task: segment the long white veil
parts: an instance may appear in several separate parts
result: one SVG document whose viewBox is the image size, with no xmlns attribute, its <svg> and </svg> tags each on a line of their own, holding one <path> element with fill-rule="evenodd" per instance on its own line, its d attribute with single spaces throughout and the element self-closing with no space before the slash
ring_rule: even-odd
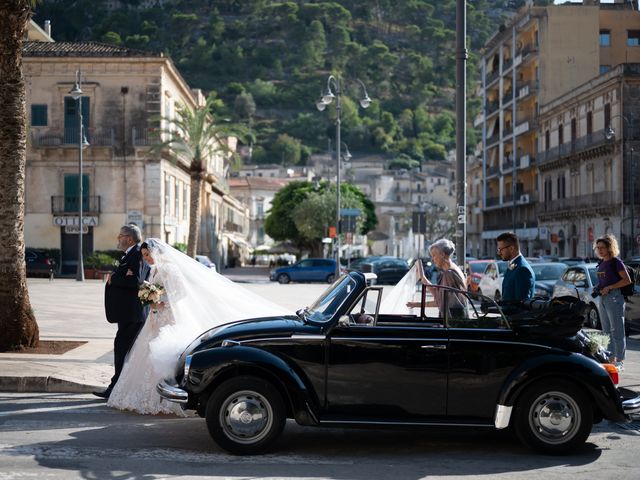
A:
<svg viewBox="0 0 640 480">
<path fill-rule="evenodd" d="M 160 240 L 152 238 L 147 240 L 150 254 L 155 261 L 156 273 L 154 279 L 164 286 L 166 294 L 166 303 L 173 317 L 174 324 L 163 327 L 158 336 L 150 343 L 151 355 L 157 359 L 167 358 L 167 353 L 172 352 L 177 355 L 200 334 L 215 326 L 241 319 L 285 315 L 294 313 L 262 297 L 235 283 Z M 171 369 L 172 365 L 164 366 Z"/>
<path fill-rule="evenodd" d="M 392 289 L 388 295 L 386 295 L 381 304 L 379 312 L 383 314 L 403 314 L 408 315 L 413 313 L 411 308 L 407 307 L 407 302 L 413 301 L 416 291 L 416 285 L 419 280 L 418 275 L 417 262 L 421 260 L 416 260 L 413 266 L 397 284 Z"/>
</svg>

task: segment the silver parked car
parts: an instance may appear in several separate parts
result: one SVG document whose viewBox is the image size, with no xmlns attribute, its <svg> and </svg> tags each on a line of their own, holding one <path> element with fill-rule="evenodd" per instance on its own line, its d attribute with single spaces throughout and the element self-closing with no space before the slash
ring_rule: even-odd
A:
<svg viewBox="0 0 640 480">
<path fill-rule="evenodd" d="M 578 297 L 590 306 L 586 312 L 585 325 L 591 328 L 600 328 L 601 308 L 601 296 L 592 297 L 593 287 L 598 284 L 597 273 L 597 263 L 583 263 L 568 267 L 556 283 L 553 290 L 553 298 L 561 296 L 574 296 Z"/>
</svg>

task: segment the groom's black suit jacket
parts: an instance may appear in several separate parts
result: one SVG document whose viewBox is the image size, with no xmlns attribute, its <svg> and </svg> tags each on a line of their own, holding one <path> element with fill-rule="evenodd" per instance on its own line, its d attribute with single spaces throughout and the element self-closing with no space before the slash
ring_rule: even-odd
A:
<svg viewBox="0 0 640 480">
<path fill-rule="evenodd" d="M 118 265 L 112 275 L 110 283 L 106 285 L 105 292 L 105 311 L 108 322 L 123 325 L 140 322 L 144 322 L 143 308 L 138 297 L 139 284 L 145 279 L 140 277 L 143 270 L 143 260 L 138 246 L 136 245 L 126 254 L 121 259 Z M 134 275 L 125 275 L 129 269 Z"/>
</svg>

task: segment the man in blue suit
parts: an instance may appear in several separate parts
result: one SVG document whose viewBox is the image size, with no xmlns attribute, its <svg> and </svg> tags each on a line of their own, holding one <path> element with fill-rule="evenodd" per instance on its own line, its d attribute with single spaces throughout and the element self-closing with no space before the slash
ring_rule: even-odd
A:
<svg viewBox="0 0 640 480">
<path fill-rule="evenodd" d="M 509 262 L 508 267 L 504 275 L 502 287 L 502 300 L 505 302 L 519 302 L 533 297 L 535 289 L 535 275 L 530 265 L 522 255 L 519 248 L 519 241 L 516 235 L 510 232 L 506 232 L 497 237 L 497 250 L 500 257 L 504 260 Z"/>
</svg>

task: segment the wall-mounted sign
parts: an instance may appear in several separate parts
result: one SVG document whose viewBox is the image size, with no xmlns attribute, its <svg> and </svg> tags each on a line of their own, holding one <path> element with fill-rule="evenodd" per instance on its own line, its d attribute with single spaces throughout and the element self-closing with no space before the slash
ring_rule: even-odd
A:
<svg viewBox="0 0 640 480">
<path fill-rule="evenodd" d="M 64 227 L 65 234 L 74 234 L 78 235 L 79 233 L 79 227 L 74 225 L 68 225 Z M 84 234 L 88 234 L 89 232 L 89 227 L 85 225 L 84 225 L 82 229 L 82 233 Z"/>
<path fill-rule="evenodd" d="M 138 227 L 142 227 L 143 225 L 143 212 L 135 210 L 131 210 L 127 212 L 127 223 L 137 225 Z"/>
<path fill-rule="evenodd" d="M 79 216 L 53 216 L 53 225 L 58 227 L 75 226 L 79 226 Z M 98 216 L 82 216 L 82 224 L 85 226 L 98 226 Z"/>
</svg>

